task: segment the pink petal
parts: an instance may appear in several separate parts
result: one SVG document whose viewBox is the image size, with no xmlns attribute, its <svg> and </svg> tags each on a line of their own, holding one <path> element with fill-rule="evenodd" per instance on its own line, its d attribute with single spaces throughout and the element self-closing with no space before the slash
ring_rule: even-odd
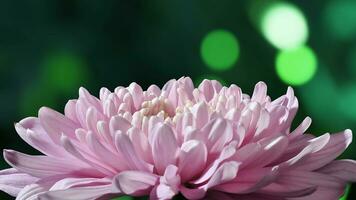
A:
<svg viewBox="0 0 356 200">
<path fill-rule="evenodd" d="M 205 145 L 201 141 L 195 140 L 190 140 L 184 143 L 183 142 L 181 149 L 179 159 L 179 168 L 182 179 L 183 182 L 191 179 L 195 176 L 200 174 L 203 171 L 207 161 L 207 149 Z"/>
<path fill-rule="evenodd" d="M 39 199 L 39 195 L 43 194 L 48 191 L 53 184 L 64 177 L 63 175 L 59 176 L 53 176 L 41 179 L 37 182 L 26 186 L 22 189 L 16 198 L 16 200 L 37 200 Z"/>
<path fill-rule="evenodd" d="M 74 157 L 83 162 L 89 164 L 87 165 L 93 166 L 93 168 L 98 170 L 99 174 L 101 173 L 106 174 L 113 175 L 117 172 L 109 166 L 103 164 L 96 161 L 92 161 L 88 159 L 85 155 L 83 155 L 85 152 L 79 150 L 70 140 L 70 139 L 65 136 L 62 136 L 61 141 L 62 144 L 65 150 L 70 153 Z"/>
<path fill-rule="evenodd" d="M 16 151 L 12 150 L 4 150 L 4 157 L 8 164 L 20 171 L 31 175 L 37 177 L 43 177 L 55 175 L 59 174 L 63 174 L 72 172 L 75 167 L 81 168 L 80 166 L 76 166 L 75 163 L 68 163 L 68 160 L 61 160 L 57 158 L 47 157 L 49 156 L 32 156 L 20 153 Z"/>
<path fill-rule="evenodd" d="M 232 180 L 236 177 L 238 171 L 239 163 L 234 161 L 230 161 L 222 164 L 213 175 L 206 185 L 204 185 L 204 188 L 208 189 L 217 185 L 225 183 Z"/>
<path fill-rule="evenodd" d="M 247 166 L 250 166 L 252 162 L 252 167 L 256 158 L 263 153 L 261 144 L 255 143 L 250 143 L 248 144 L 247 144 L 238 149 L 231 159 L 237 161 L 241 163 L 240 168 L 243 168 Z"/>
<path fill-rule="evenodd" d="M 221 191 L 230 193 L 241 194 L 245 194 L 252 193 L 257 191 L 263 187 L 271 183 L 275 178 L 278 174 L 278 168 L 274 167 L 274 168 L 269 167 L 267 168 L 257 168 L 241 170 L 238 173 L 238 174 L 235 179 L 227 183 L 216 186 L 215 189 Z"/>
<path fill-rule="evenodd" d="M 288 145 L 288 141 L 287 137 L 283 136 L 278 136 L 280 137 L 264 138 L 266 139 L 260 141 L 261 148 L 262 148 L 259 156 L 256 156 L 252 164 L 254 167 L 261 166 L 267 166 L 267 165 L 272 163 L 278 159 L 281 156 Z"/>
<path fill-rule="evenodd" d="M 21 120 L 19 123 L 15 124 L 15 126 L 16 130 L 20 137 L 30 145 L 43 153 L 47 155 L 56 156 L 68 156 L 59 145 L 54 143 L 42 127 L 38 118 L 31 117 Z"/>
<path fill-rule="evenodd" d="M 38 200 L 38 195 L 45 193 L 47 191 L 48 191 L 49 186 L 45 186 L 37 184 L 31 184 L 26 186 L 20 191 L 21 192 L 17 195 L 16 200 Z M 44 200 L 48 200 L 50 199 L 46 199 Z"/>
<path fill-rule="evenodd" d="M 157 186 L 156 193 L 158 199 L 163 200 L 167 200 L 171 199 L 175 196 L 177 192 L 174 190 L 169 186 L 164 184 L 161 184 Z"/>
<path fill-rule="evenodd" d="M 308 191 L 308 188 L 327 188 L 330 190 L 337 190 L 344 187 L 344 183 L 341 180 L 331 176 L 315 172 L 311 172 L 299 170 L 290 170 L 279 175 L 277 180 L 273 183 L 260 190 L 261 194 L 262 193 L 273 195 L 283 194 L 289 196 L 293 196 L 293 192 L 298 197 L 302 191 Z"/>
<path fill-rule="evenodd" d="M 114 183 L 113 181 L 114 186 L 125 194 L 130 195 L 136 196 L 140 196 L 149 194 L 149 192 L 157 182 L 158 181 L 158 177 L 157 176 L 150 173 L 139 171 L 125 171 L 118 174 L 114 179 Z"/>
<path fill-rule="evenodd" d="M 17 196 L 20 191 L 27 185 L 29 185 L 36 182 L 39 179 L 24 173 L 22 173 L 17 170 L 13 168 L 9 169 L 1 170 L 0 173 L 0 190 L 4 191 L 12 196 Z"/>
<path fill-rule="evenodd" d="M 112 181 L 111 179 L 105 178 L 85 178 L 79 177 L 81 178 L 65 178 L 58 181 L 49 189 L 50 191 L 63 190 L 64 190 L 76 187 L 98 186 L 101 185 L 111 185 Z"/>
<path fill-rule="evenodd" d="M 93 133 L 89 132 L 87 135 L 87 140 L 89 145 L 92 149 L 95 154 L 96 154 L 98 158 L 108 165 L 117 170 L 123 170 L 128 169 L 128 165 L 127 167 L 126 162 L 117 162 L 117 160 L 119 160 L 123 161 L 125 159 L 120 154 L 116 153 L 116 154 L 109 150 L 104 146 L 101 143 L 94 135 Z"/>
<path fill-rule="evenodd" d="M 57 144 L 59 144 L 61 135 L 63 134 L 71 138 L 75 138 L 75 129 L 80 127 L 72 121 L 61 114 L 53 110 L 48 108 L 42 107 L 39 112 L 39 119 L 42 126 L 47 133 L 53 141 Z"/>
<path fill-rule="evenodd" d="M 204 94 L 206 101 L 209 102 L 212 98 L 215 92 L 215 90 L 211 82 L 211 81 L 204 79 L 206 80 L 203 80 L 201 84 L 200 84 L 198 88 L 199 88 L 199 89 L 202 93 L 203 94 Z"/>
<path fill-rule="evenodd" d="M 142 88 L 136 83 L 134 82 L 132 83 L 131 83 L 129 87 L 128 88 L 128 89 L 130 92 L 133 98 L 134 105 L 137 110 L 141 105 L 143 97 L 143 92 Z"/>
<path fill-rule="evenodd" d="M 163 174 L 163 171 L 164 173 L 166 167 L 171 164 L 174 165 L 176 164 L 178 153 L 179 148 L 176 139 L 172 130 L 168 125 L 162 124 L 158 124 L 154 130 L 152 142 L 152 150 L 153 158 L 156 169 L 159 174 Z"/>
<path fill-rule="evenodd" d="M 292 139 L 303 134 L 304 134 L 304 132 L 308 129 L 311 124 L 312 121 L 310 117 L 308 117 L 303 120 L 303 121 L 294 131 L 290 133 L 291 138 L 289 139 Z"/>
<path fill-rule="evenodd" d="M 147 162 L 151 163 L 153 162 L 151 146 L 149 144 L 147 136 L 139 129 L 135 127 L 133 127 L 128 130 L 128 134 L 136 152 L 143 157 L 141 158 Z"/>
<path fill-rule="evenodd" d="M 330 135 L 330 139 L 329 141 L 321 150 L 311 154 L 309 158 L 304 161 L 303 162 L 299 167 L 298 165 L 298 169 L 311 170 L 309 171 L 315 170 L 324 166 L 329 163 L 333 160 L 335 159 L 348 147 L 352 140 L 352 134 L 351 130 L 346 130 L 343 132 L 339 133 Z"/>
<path fill-rule="evenodd" d="M 77 100 L 69 100 L 65 106 L 65 108 L 64 112 L 66 117 L 70 119 L 74 122 L 78 123 L 79 122 L 77 118 L 76 110 L 76 106 Z"/>
<path fill-rule="evenodd" d="M 323 135 L 313 139 L 308 142 L 309 144 L 298 154 L 292 158 L 281 164 L 282 168 L 283 167 L 289 166 L 287 167 L 298 165 L 302 165 L 307 156 L 311 156 L 309 155 L 313 153 L 319 151 L 329 142 L 330 138 L 330 134 L 325 134 Z"/>
<path fill-rule="evenodd" d="M 208 107 L 206 103 L 204 102 L 200 102 L 202 103 L 195 104 L 191 109 L 191 111 L 196 121 L 195 127 L 197 128 L 201 128 L 208 122 L 209 118 Z"/>
<path fill-rule="evenodd" d="M 253 92 L 253 94 L 251 98 L 251 101 L 255 101 L 261 103 L 261 104 L 264 103 L 267 95 L 267 87 L 265 83 L 263 82 L 258 82 L 255 86 L 255 88 Z"/>
<path fill-rule="evenodd" d="M 115 139 L 115 143 L 118 150 L 123 156 L 124 157 L 122 160 L 127 162 L 129 169 L 134 170 L 139 170 L 148 172 L 152 172 L 153 170 L 153 166 L 147 163 L 139 156 L 135 150 L 133 145 L 128 135 L 121 133 L 116 133 Z"/>
<path fill-rule="evenodd" d="M 164 174 L 160 179 L 160 184 L 157 186 L 156 191 L 156 195 L 158 199 L 171 199 L 178 193 L 179 189 L 178 189 L 181 183 L 181 180 L 179 175 L 178 174 L 178 169 L 177 167 L 173 165 L 169 165 L 166 169 Z"/>
<path fill-rule="evenodd" d="M 205 196 L 206 192 L 207 191 L 203 188 L 196 188 L 192 189 L 188 188 L 183 185 L 180 188 L 180 193 L 181 191 L 182 195 L 188 199 L 201 199 Z"/>
<path fill-rule="evenodd" d="M 336 160 L 338 161 L 333 161 L 329 164 L 317 171 L 331 176 L 332 176 L 336 177 L 342 180 L 349 182 L 356 182 L 356 161 L 352 160 Z"/>
<path fill-rule="evenodd" d="M 105 195 L 110 194 L 112 193 L 111 188 L 111 184 L 109 185 L 102 185 L 96 186 L 80 187 L 72 188 L 63 190 L 51 191 L 40 194 L 38 199 L 41 200 L 66 199 L 64 200 L 94 200 L 99 198 Z"/>
<path fill-rule="evenodd" d="M 193 184 L 201 184 L 205 182 L 210 179 L 217 170 L 222 163 L 233 156 L 235 154 L 236 150 L 234 143 L 231 144 L 225 147 L 224 148 L 217 159 L 216 159 L 210 164 L 199 178 L 190 182 Z"/>
<path fill-rule="evenodd" d="M 233 136 L 233 129 L 231 123 L 224 119 L 218 118 L 220 119 L 215 120 L 207 139 L 207 149 L 208 147 L 210 153 L 213 153 L 220 152 L 226 144 L 232 140 Z"/>
<path fill-rule="evenodd" d="M 86 106 L 88 108 L 92 106 L 96 108 L 98 111 L 102 112 L 102 107 L 100 101 L 95 97 L 90 94 L 85 88 L 81 87 L 80 86 L 79 93 L 79 98 Z"/>
<path fill-rule="evenodd" d="M 336 189 L 332 189 L 323 187 L 318 187 L 317 190 L 310 195 L 302 197 L 293 198 L 293 200 L 314 200 L 318 199 L 329 200 L 336 200 L 340 198 L 344 192 L 344 187 Z"/>
<path fill-rule="evenodd" d="M 132 126 L 131 123 L 124 118 L 120 116 L 117 115 L 117 116 L 112 117 L 110 120 L 109 126 L 111 135 L 114 135 L 116 131 L 120 130 L 122 133 L 126 133 L 128 129 Z"/>
</svg>

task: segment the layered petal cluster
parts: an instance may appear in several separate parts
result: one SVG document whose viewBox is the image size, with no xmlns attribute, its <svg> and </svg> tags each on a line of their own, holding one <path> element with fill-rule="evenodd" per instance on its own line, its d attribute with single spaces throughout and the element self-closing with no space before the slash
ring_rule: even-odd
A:
<svg viewBox="0 0 356 200">
<path fill-rule="evenodd" d="M 292 121 L 297 111 L 298 103 L 292 89 L 288 88 L 287 93 L 273 101 L 267 94 L 267 87 L 262 81 L 257 84 L 251 97 L 243 93 L 237 85 L 225 87 L 215 80 L 204 80 L 196 89 L 190 78 L 184 77 L 177 80 L 171 80 L 161 89 L 155 85 L 150 86 L 145 92 L 136 82 L 127 87 L 118 87 L 112 92 L 105 88 L 101 89 L 99 98 L 93 97 L 85 88 L 80 88 L 78 99 L 68 101 L 63 114 L 47 108 L 41 108 L 37 117 L 25 118 L 14 126 L 20 137 L 44 155 L 28 155 L 12 150 L 4 150 L 4 158 L 12 168 L 0 171 L 0 189 L 21 200 L 84 200 L 109 199 L 123 195 L 136 196 L 147 196 L 151 199 L 167 200 L 179 194 L 187 199 L 252 200 L 336 200 L 343 194 L 346 184 L 356 180 L 356 162 L 352 160 L 334 160 L 351 144 L 352 134 L 350 130 L 332 134 L 327 133 L 317 137 L 305 133 L 311 122 L 308 116 L 296 129 L 291 130 Z"/>
</svg>

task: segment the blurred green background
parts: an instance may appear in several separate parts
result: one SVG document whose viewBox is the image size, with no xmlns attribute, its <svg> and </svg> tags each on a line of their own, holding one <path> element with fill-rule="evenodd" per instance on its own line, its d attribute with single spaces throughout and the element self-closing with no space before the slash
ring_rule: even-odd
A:
<svg viewBox="0 0 356 200">
<path fill-rule="evenodd" d="M 294 87 L 300 102 L 300 110 L 296 119 L 297 124 L 306 116 L 311 116 L 314 122 L 309 130 L 316 135 L 328 132 L 336 132 L 348 128 L 356 130 L 356 0 L 272 1 L 255 0 L 185 1 L 176 0 L 164 1 L 126 1 L 110 0 L 104 1 L 82 0 L 25 1 L 19 2 L 7 0 L 1 0 L 0 6 L 0 119 L 1 149 L 10 148 L 29 153 L 37 152 L 23 142 L 14 130 L 13 123 L 25 117 L 37 115 L 37 110 L 43 105 L 62 111 L 67 100 L 77 97 L 78 87 L 83 86 L 94 94 L 98 94 L 99 89 L 104 86 L 113 89 L 118 85 L 128 86 L 130 82 L 135 81 L 145 88 L 153 83 L 162 86 L 168 79 L 189 76 L 198 83 L 203 78 L 217 79 L 226 84 L 236 83 L 247 93 L 251 93 L 255 83 L 261 80 L 268 84 L 271 97 L 275 98 L 283 94 L 289 84 Z M 356 141 L 341 157 L 356 158 Z M 349 199 L 356 199 L 356 185 L 351 187 Z M 2 169 L 8 167 L 1 158 L 0 164 Z M 1 192 L 0 199 L 12 199 Z"/>
</svg>

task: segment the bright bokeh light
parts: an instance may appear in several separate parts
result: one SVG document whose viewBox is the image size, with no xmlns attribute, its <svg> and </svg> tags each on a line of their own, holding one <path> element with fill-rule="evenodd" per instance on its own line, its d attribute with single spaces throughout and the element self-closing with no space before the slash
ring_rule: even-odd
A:
<svg viewBox="0 0 356 200">
<path fill-rule="evenodd" d="M 328 32 L 337 39 L 347 40 L 355 38 L 356 32 L 356 0 L 333 0 L 328 3 L 325 9 L 324 16 L 324 22 L 326 26 Z"/>
<path fill-rule="evenodd" d="M 206 35 L 203 40 L 201 46 L 201 55 L 204 62 L 210 69 L 221 71 L 229 69 L 235 64 L 239 56 L 239 46 L 238 42 L 236 38 L 232 33 L 225 30 L 214 30 Z"/>
<path fill-rule="evenodd" d="M 261 18 L 261 30 L 265 38 L 274 46 L 280 49 L 288 49 L 295 48 L 305 43 L 308 37 L 308 28 L 306 20 L 303 14 L 297 7 L 293 5 L 288 3 L 278 2 L 270 5 L 265 9 Z"/>
<path fill-rule="evenodd" d="M 286 83 L 292 85 L 302 85 L 306 83 L 313 78 L 317 70 L 317 60 L 316 56 L 313 51 L 310 47 L 303 46 L 298 48 L 289 50 L 285 50 L 278 53 L 276 60 L 276 68 L 278 76 Z"/>
</svg>

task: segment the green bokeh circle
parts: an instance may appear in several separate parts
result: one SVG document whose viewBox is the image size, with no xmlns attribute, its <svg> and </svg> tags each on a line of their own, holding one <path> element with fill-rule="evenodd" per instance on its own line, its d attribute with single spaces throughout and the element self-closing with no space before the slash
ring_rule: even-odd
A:
<svg viewBox="0 0 356 200">
<path fill-rule="evenodd" d="M 276 68 L 278 76 L 286 83 L 292 85 L 302 85 L 306 83 L 313 78 L 317 70 L 317 60 L 316 56 L 313 51 L 313 50 L 305 46 L 303 46 L 298 48 L 290 50 L 281 51 L 277 56 L 276 61 Z"/>
<path fill-rule="evenodd" d="M 201 55 L 204 62 L 211 69 L 219 71 L 223 71 L 231 68 L 236 62 L 239 56 L 239 45 L 237 40 L 234 35 L 230 32 L 223 30 L 214 30 L 206 35 L 203 40 L 201 46 Z"/>
<path fill-rule="evenodd" d="M 266 38 L 271 44 L 280 49 L 292 49 L 304 44 L 308 37 L 309 32 L 306 18 L 300 9 L 292 4 L 284 2 L 280 2 L 276 3 L 272 3 L 267 7 L 263 13 L 261 21 L 261 28 L 262 32 Z"/>
</svg>

